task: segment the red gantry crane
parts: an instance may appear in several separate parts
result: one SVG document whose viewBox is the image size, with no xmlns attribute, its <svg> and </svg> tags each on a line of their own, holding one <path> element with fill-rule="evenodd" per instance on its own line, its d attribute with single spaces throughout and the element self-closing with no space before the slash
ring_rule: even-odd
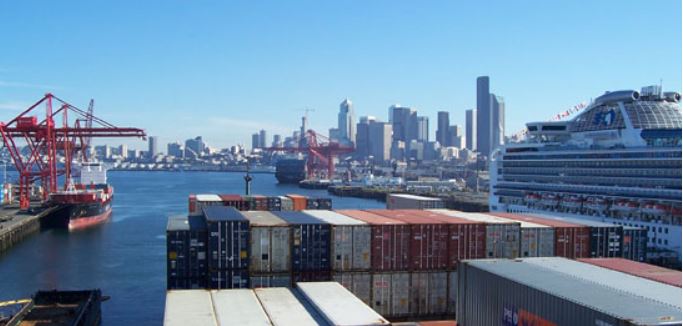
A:
<svg viewBox="0 0 683 326">
<path fill-rule="evenodd" d="M 90 139 L 96 137 L 136 137 L 144 139 L 146 135 L 142 129 L 134 128 L 119 128 L 93 115 L 93 107 L 94 103 L 91 99 L 88 111 L 84 111 L 60 99 L 49 92 L 44 97 L 7 123 L 0 123 L 0 132 L 5 146 L 8 150 L 19 175 L 19 196 L 21 209 L 28 209 L 30 205 L 30 195 L 29 191 L 32 184 L 39 181 L 44 190 L 42 199 L 47 200 L 49 194 L 57 191 L 59 187 L 57 182 L 58 176 L 65 175 L 64 189 L 68 188 L 70 182 L 72 161 L 77 155 L 81 155 L 83 161 L 87 161 L 87 149 L 90 144 Z M 57 154 L 62 154 L 64 160 L 63 167 L 58 168 Z M 44 118 L 39 117 L 41 104 L 45 109 Z M 26 144 L 26 149 L 24 154 L 18 144 Z M 53 111 L 53 105 L 60 107 Z M 72 118 L 73 124 L 69 123 Z"/>
<path fill-rule="evenodd" d="M 327 178 L 331 179 L 334 174 L 334 158 L 341 154 L 352 153 L 355 148 L 343 145 L 309 129 L 304 136 L 305 140 L 303 146 L 297 147 L 273 147 L 261 148 L 266 151 L 275 152 L 281 151 L 284 152 L 301 152 L 307 155 L 306 163 L 307 169 L 307 175 L 309 179 L 322 172 L 327 172 Z"/>
</svg>

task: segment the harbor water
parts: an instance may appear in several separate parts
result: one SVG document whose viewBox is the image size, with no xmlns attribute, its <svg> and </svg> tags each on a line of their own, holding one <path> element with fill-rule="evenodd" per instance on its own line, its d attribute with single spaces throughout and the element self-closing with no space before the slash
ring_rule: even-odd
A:
<svg viewBox="0 0 683 326">
<path fill-rule="evenodd" d="M 103 325 L 153 325 L 163 323 L 166 283 L 166 263 L 165 230 L 168 216 L 187 213 L 189 193 L 243 193 L 244 185 L 243 174 L 222 172 L 137 172 L 111 171 L 109 175 L 109 181 L 115 189 L 112 218 L 109 223 L 89 229 L 72 233 L 62 230 L 47 230 L 28 238 L 0 257 L 0 301 L 28 297 L 38 289 L 74 289 L 101 288 L 104 295 L 111 296 L 110 300 L 102 304 Z M 295 193 L 310 196 L 328 196 L 327 191 L 302 189 L 295 185 L 278 185 L 273 174 L 256 174 L 252 183 L 253 194 L 280 195 Z M 338 209 L 383 208 L 385 204 L 373 200 L 344 197 L 333 197 L 333 207 Z"/>
</svg>

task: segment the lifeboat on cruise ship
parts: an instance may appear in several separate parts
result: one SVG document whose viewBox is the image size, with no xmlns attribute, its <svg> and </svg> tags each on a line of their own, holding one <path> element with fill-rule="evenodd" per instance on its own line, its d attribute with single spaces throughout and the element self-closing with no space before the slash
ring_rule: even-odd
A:
<svg viewBox="0 0 683 326">
<path fill-rule="evenodd" d="M 582 201 L 581 197 L 576 195 L 573 195 L 569 196 L 564 196 L 561 201 L 561 206 L 565 207 L 566 208 L 580 208 Z"/>
<path fill-rule="evenodd" d="M 614 203 L 614 204 L 612 208 L 617 211 L 626 212 L 632 212 L 637 210 L 639 206 L 637 202 L 633 201 L 623 200 L 619 200 Z"/>
<path fill-rule="evenodd" d="M 533 204 L 537 203 L 541 200 L 541 196 L 539 194 L 531 193 L 529 195 L 528 193 L 525 197 L 526 202 L 529 203 Z"/>
<path fill-rule="evenodd" d="M 541 203 L 544 205 L 549 206 L 556 206 L 559 200 L 559 196 L 555 194 L 544 194 L 542 197 Z"/>
<path fill-rule="evenodd" d="M 669 206 L 662 204 L 650 202 L 646 203 L 642 206 L 642 212 L 647 214 L 660 215 L 664 215 L 668 213 L 671 209 Z"/>
<path fill-rule="evenodd" d="M 585 207 L 592 210 L 599 211 L 603 211 L 607 209 L 608 202 L 605 199 L 597 197 L 588 197 L 586 200 Z"/>
<path fill-rule="evenodd" d="M 674 217 L 678 216 L 679 217 L 680 217 L 682 213 L 681 211 L 681 207 L 675 207 L 675 206 L 671 208 L 671 212 Z"/>
</svg>

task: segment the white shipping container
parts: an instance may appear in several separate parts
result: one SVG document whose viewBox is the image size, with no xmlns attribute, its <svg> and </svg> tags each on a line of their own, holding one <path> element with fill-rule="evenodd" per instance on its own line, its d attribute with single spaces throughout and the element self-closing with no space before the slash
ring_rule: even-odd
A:
<svg viewBox="0 0 683 326">
<path fill-rule="evenodd" d="M 366 271 L 370 269 L 371 226 L 366 223 L 332 211 L 324 210 L 304 210 L 305 213 L 332 225 L 332 235 L 331 254 L 334 271 Z"/>
<path fill-rule="evenodd" d="M 552 227 L 531 222 L 525 221 L 520 221 L 509 219 L 503 217 L 493 216 L 501 219 L 520 223 L 520 257 L 550 257 L 555 256 L 555 231 Z"/>
<path fill-rule="evenodd" d="M 290 289 L 284 288 L 263 288 L 254 290 L 263 308 L 269 317 L 274 326 L 305 326 L 309 325 L 314 326 L 324 324 L 324 320 L 317 314 L 311 315 L 304 305 L 297 299 Z"/>
<path fill-rule="evenodd" d="M 284 196 L 277 196 L 280 198 L 281 202 L 281 211 L 292 211 L 293 209 L 293 202 L 291 198 Z"/>
<path fill-rule="evenodd" d="M 448 283 L 448 274 L 445 272 L 413 272 L 411 275 L 411 303 L 410 308 L 412 315 L 421 317 L 428 316 L 445 315 L 447 311 Z"/>
<path fill-rule="evenodd" d="M 164 326 L 171 326 L 200 325 L 216 325 L 216 319 L 214 312 L 210 290 L 173 290 L 167 292 L 164 316 Z"/>
<path fill-rule="evenodd" d="M 387 209 L 437 209 L 444 208 L 443 200 L 436 198 L 426 197 L 407 194 L 388 194 L 387 196 L 386 205 Z"/>
<path fill-rule="evenodd" d="M 287 272 L 291 270 L 290 248 L 291 246 L 291 229 L 288 223 L 269 212 L 263 211 L 246 211 L 241 213 L 250 221 L 250 245 L 251 253 L 249 265 L 249 271 L 257 273 L 268 273 Z"/>
<path fill-rule="evenodd" d="M 218 325 L 223 326 L 233 325 L 238 326 L 264 326 L 271 325 L 270 321 L 253 291 L 249 289 L 233 289 L 231 290 L 224 290 L 212 291 L 211 294 L 216 315 L 218 321 Z M 186 325 L 199 325 L 195 323 L 189 323 Z"/>
<path fill-rule="evenodd" d="M 515 258 L 519 257 L 520 245 L 520 223 L 515 221 L 508 220 L 485 214 L 473 213 L 469 213 L 451 210 L 431 210 L 440 214 L 469 220 L 473 221 L 486 223 L 486 258 Z"/>
<path fill-rule="evenodd" d="M 289 273 L 265 274 L 255 274 L 251 273 L 249 279 L 251 288 L 260 288 L 283 287 L 291 287 L 292 283 L 291 276 Z"/>
<path fill-rule="evenodd" d="M 214 194 L 197 194 L 195 198 L 196 198 L 194 208 L 194 210 L 190 211 L 190 216 L 201 216 L 203 213 L 202 208 L 210 206 L 223 206 L 223 201 L 218 195 Z"/>
<path fill-rule="evenodd" d="M 371 306 L 371 274 L 367 272 L 333 272 L 333 280 L 339 283 L 350 291 L 365 303 Z"/>
<path fill-rule="evenodd" d="M 371 307 L 380 314 L 389 318 L 409 317 L 410 313 L 410 273 L 406 272 L 391 272 L 389 273 L 374 273 L 372 276 L 372 303 Z"/>
<path fill-rule="evenodd" d="M 333 325 L 390 325 L 390 323 L 380 315 L 369 307 L 338 283 L 334 282 L 305 282 L 303 283 L 297 283 L 297 288 L 310 303 L 322 316 L 326 320 Z"/>
</svg>

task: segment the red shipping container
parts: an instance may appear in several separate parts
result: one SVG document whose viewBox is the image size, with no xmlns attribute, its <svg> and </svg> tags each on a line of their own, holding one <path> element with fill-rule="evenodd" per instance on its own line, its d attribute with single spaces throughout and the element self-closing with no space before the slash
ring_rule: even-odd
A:
<svg viewBox="0 0 683 326">
<path fill-rule="evenodd" d="M 188 197 L 188 213 L 191 213 L 195 211 L 196 209 L 196 195 L 194 194 L 190 194 Z"/>
<path fill-rule="evenodd" d="M 409 260 L 410 226 L 404 222 L 359 210 L 336 210 L 336 212 L 367 223 L 371 226 L 371 269 L 374 271 L 404 271 L 409 269 Z"/>
<path fill-rule="evenodd" d="M 307 209 L 307 197 L 299 195 L 293 194 L 287 194 L 286 196 L 292 199 L 293 206 L 293 210 L 298 211 L 299 211 Z"/>
<path fill-rule="evenodd" d="M 239 195 L 233 194 L 219 194 L 219 196 L 223 202 L 223 205 L 233 207 L 241 211 L 246 210 L 245 206 L 245 202 L 243 198 Z"/>
<path fill-rule="evenodd" d="M 426 217 L 421 215 L 419 210 L 372 210 L 371 212 L 385 217 L 402 221 L 408 223 L 411 229 L 411 233 L 409 250 L 410 254 L 410 270 L 444 270 L 448 268 L 449 224 L 436 219 Z"/>
<path fill-rule="evenodd" d="M 539 217 L 519 214 L 491 212 L 491 215 L 518 221 L 525 221 L 548 226 L 553 227 L 555 231 L 555 256 L 557 256 L 574 259 L 581 258 L 586 258 L 590 257 L 590 228 L 582 225 L 551 219 L 547 219 Z"/>
<path fill-rule="evenodd" d="M 621 258 L 586 258 L 584 259 L 578 259 L 582 262 L 625 273 L 644 278 L 674 286 L 681 287 L 682 275 L 681 271 L 669 269 L 654 265 L 643 263 Z"/>
<path fill-rule="evenodd" d="M 445 215 L 435 212 L 420 210 L 414 210 L 414 214 L 441 221 L 449 225 L 448 250 L 448 258 L 447 265 L 449 269 L 456 271 L 459 261 L 466 259 L 478 259 L 486 257 L 486 224 L 484 223 Z"/>
</svg>

